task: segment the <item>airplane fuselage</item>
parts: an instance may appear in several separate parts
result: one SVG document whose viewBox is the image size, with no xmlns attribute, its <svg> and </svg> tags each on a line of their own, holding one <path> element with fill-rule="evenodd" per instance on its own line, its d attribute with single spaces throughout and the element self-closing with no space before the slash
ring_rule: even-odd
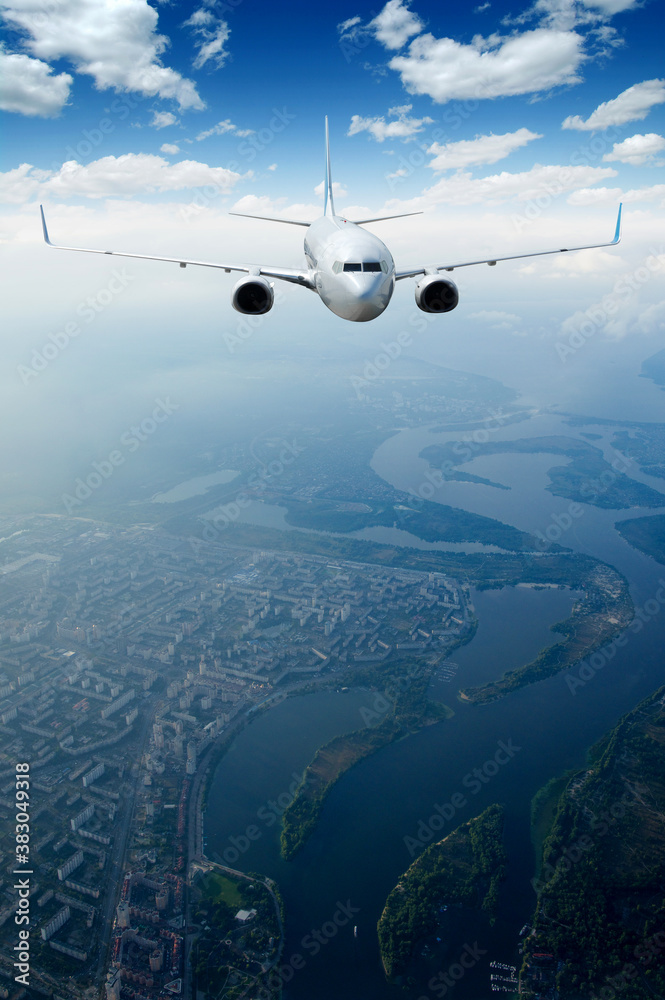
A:
<svg viewBox="0 0 665 1000">
<path fill-rule="evenodd" d="M 334 313 L 344 319 L 359 322 L 373 320 L 387 308 L 395 287 L 395 266 L 392 256 L 384 243 L 371 233 L 337 215 L 325 215 L 309 226 L 304 244 L 304 251 L 316 290 L 324 304 Z"/>
</svg>

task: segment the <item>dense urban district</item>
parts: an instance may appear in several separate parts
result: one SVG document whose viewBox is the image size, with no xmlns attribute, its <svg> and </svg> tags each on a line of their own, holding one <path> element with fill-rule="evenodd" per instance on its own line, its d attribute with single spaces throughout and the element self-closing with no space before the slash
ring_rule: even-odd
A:
<svg viewBox="0 0 665 1000">
<path fill-rule="evenodd" d="M 179 482 L 146 474 L 148 486 L 98 473 L 79 476 L 55 504 L 20 501 L 0 519 L 0 998 L 49 996 L 57 1000 L 153 1000 L 175 995 L 191 1000 L 279 998 L 286 915 L 277 884 L 263 874 L 237 870 L 205 857 L 202 816 L 214 768 L 242 728 L 285 698 L 322 689 L 365 688 L 381 694 L 381 706 L 361 729 L 335 737 L 316 751 L 283 817 L 281 853 L 291 859 L 314 833 L 328 792 L 350 767 L 392 742 L 447 719 L 454 709 L 430 698 L 432 677 L 454 678 L 447 657 L 477 630 L 472 588 L 559 587 L 574 594 L 570 617 L 553 625 L 552 641 L 535 659 L 479 687 L 451 692 L 451 702 L 486 703 L 569 668 L 621 635 L 634 616 L 627 580 L 615 568 L 542 536 L 436 501 L 447 479 L 509 489 L 459 468 L 473 457 L 506 451 L 549 452 L 567 464 L 550 470 L 551 491 L 578 503 L 613 509 L 657 505 L 661 493 L 605 461 L 595 431 L 500 443 L 490 433 L 534 415 L 514 407 L 513 393 L 494 382 L 401 359 L 391 379 L 359 378 L 344 420 L 319 426 L 277 429 L 257 446 L 239 442 L 208 451 L 204 468 L 180 457 Z M 545 788 L 533 808 L 542 854 L 538 908 L 522 944 L 523 969 L 505 966 L 492 974 L 503 992 L 527 991 L 534 997 L 567 999 L 567 987 L 596 986 L 610 951 L 614 969 L 624 953 L 600 932 L 604 903 L 597 873 L 616 870 L 622 903 L 610 922 L 618 938 L 659 946 L 657 884 L 662 883 L 662 700 L 649 702 L 593 753 L 588 771 Z M 481 907 L 491 919 L 505 868 L 502 812 L 496 805 L 417 858 L 388 899 L 378 931 L 386 975 L 394 980 L 434 961 L 436 943 L 456 907 Z M 396 425 L 455 431 L 466 453 L 444 444 L 423 453 L 431 464 L 417 489 L 394 489 L 369 465 L 377 448 L 393 434 Z M 661 427 L 623 424 L 614 441 L 655 481 L 665 466 Z M 631 831 L 624 845 L 596 830 L 589 849 L 578 844 L 585 820 L 621 795 Z M 593 909 L 583 933 L 567 939 L 547 920 L 566 917 L 578 898 Z M 625 536 L 647 551 L 662 523 L 654 516 L 622 522 Z M 635 967 L 649 987 L 662 989 L 651 960 L 636 958 Z M 579 848 L 585 861 L 568 870 L 559 858 Z"/>
</svg>

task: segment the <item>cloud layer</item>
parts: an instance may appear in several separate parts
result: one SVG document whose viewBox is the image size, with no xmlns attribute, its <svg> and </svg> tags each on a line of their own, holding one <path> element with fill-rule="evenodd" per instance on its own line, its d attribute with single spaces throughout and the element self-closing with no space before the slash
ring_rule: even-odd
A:
<svg viewBox="0 0 665 1000">
<path fill-rule="evenodd" d="M 62 58 L 69 59 L 77 72 L 91 76 L 98 90 L 112 89 L 175 100 L 181 108 L 203 108 L 204 104 L 193 82 L 162 63 L 161 57 L 168 45 L 168 38 L 157 33 L 158 13 L 144 0 L 70 0 L 66 3 L 50 3 L 46 12 L 40 0 L 5 0 L 2 16 L 9 25 L 23 34 L 25 45 L 32 55 L 47 64 Z"/>
</svg>

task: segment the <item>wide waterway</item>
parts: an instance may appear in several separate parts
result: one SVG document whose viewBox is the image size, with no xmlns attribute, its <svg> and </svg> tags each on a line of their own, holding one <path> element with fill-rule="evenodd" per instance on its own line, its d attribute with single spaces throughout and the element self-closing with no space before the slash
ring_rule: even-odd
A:
<svg viewBox="0 0 665 1000">
<path fill-rule="evenodd" d="M 384 1000 L 405 995 L 386 984 L 379 961 L 375 927 L 387 895 L 418 852 L 418 844 L 437 839 L 496 800 L 505 804 L 509 877 L 502 887 L 499 918 L 492 929 L 482 917 L 456 915 L 445 935 L 449 948 L 429 974 L 444 971 L 460 957 L 467 943 L 487 952 L 448 995 L 457 1000 L 487 1000 L 490 996 L 489 960 L 516 962 L 517 933 L 534 911 L 533 862 L 529 824 L 530 798 L 551 777 L 584 763 L 585 750 L 635 704 L 664 681 L 661 650 L 665 644 L 665 613 L 646 613 L 641 632 L 628 631 L 629 640 L 588 683 L 571 690 L 563 675 L 532 686 L 488 706 L 472 707 L 455 701 L 456 688 L 495 677 L 535 656 L 542 646 L 557 640 L 548 627 L 568 614 L 574 595 L 570 591 L 517 588 L 471 593 L 480 625 L 474 640 L 451 656 L 460 669 L 452 683 L 436 680 L 431 691 L 454 708 L 455 717 L 384 749 L 346 774 L 330 794 L 313 837 L 290 864 L 279 858 L 279 822 L 258 819 L 276 812 L 268 802 L 288 801 L 290 784 L 311 758 L 313 749 L 332 735 L 358 725 L 365 692 L 313 695 L 286 701 L 248 726 L 218 767 L 205 820 L 209 854 L 224 854 L 251 824 L 259 825 L 262 834 L 236 862 L 237 867 L 267 873 L 278 881 L 287 907 L 284 1000 Z M 510 492 L 479 484 L 447 483 L 435 499 L 499 518 L 522 529 L 544 531 L 570 504 L 546 491 L 547 468 L 567 462 L 564 456 L 508 454 L 477 459 L 464 468 L 510 487 Z M 628 577 L 636 608 L 655 598 L 665 568 L 628 546 L 612 527 L 618 518 L 656 511 L 616 512 L 587 507 L 560 539 L 561 544 L 609 561 Z M 379 474 L 399 488 L 417 491 L 428 465 L 419 455 L 424 446 L 446 440 L 447 435 L 422 428 L 400 432 L 379 447 L 371 464 Z M 560 433 L 577 437 L 582 430 L 602 434 L 598 445 L 609 449 L 607 427 L 570 428 L 558 417 L 544 416 L 497 430 L 492 440 Z M 314 954 L 311 931 L 341 923 L 339 903 L 355 908 L 345 925 Z M 494 758 L 500 742 L 513 754 L 479 789 L 472 772 Z M 442 828 L 435 806 L 445 806 L 457 792 L 467 801 Z M 302 954 L 306 966 L 294 974 L 288 965 L 293 954 Z M 662 484 L 631 470 L 629 474 L 658 488 Z M 436 995 L 424 987 L 415 994 L 431 1000 Z"/>
</svg>

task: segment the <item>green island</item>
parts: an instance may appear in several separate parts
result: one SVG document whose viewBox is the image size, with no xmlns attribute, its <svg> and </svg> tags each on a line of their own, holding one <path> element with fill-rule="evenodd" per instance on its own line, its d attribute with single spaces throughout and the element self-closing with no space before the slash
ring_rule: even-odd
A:
<svg viewBox="0 0 665 1000">
<path fill-rule="evenodd" d="M 508 491 L 512 488 L 501 483 L 493 481 L 485 477 L 478 476 L 472 473 L 466 473 L 458 471 L 452 471 L 445 475 L 446 481 L 466 482 L 471 483 L 490 486 L 499 489 Z"/>
<path fill-rule="evenodd" d="M 302 781 L 292 802 L 284 812 L 281 839 L 281 854 L 289 861 L 304 845 L 316 826 L 326 797 L 342 775 L 362 760 L 398 739 L 451 716 L 453 712 L 444 705 L 432 701 L 426 696 L 433 667 L 423 664 L 402 662 L 390 666 L 388 674 L 385 666 L 346 672 L 343 680 L 350 686 L 378 685 L 381 694 L 375 701 L 376 709 L 367 711 L 367 721 L 375 724 L 334 738 L 318 749 L 314 757 L 305 770 Z"/>
<path fill-rule="evenodd" d="M 608 509 L 625 509 L 633 506 L 658 507 L 663 505 L 663 495 L 656 490 L 631 478 L 605 461 L 601 450 L 587 442 L 561 435 L 554 435 L 535 438 L 527 438 L 510 441 L 497 441 L 473 444 L 473 449 L 461 447 L 459 442 L 428 446 L 419 454 L 435 468 L 455 468 L 477 457 L 504 453 L 564 455 L 570 459 L 567 465 L 553 467 L 547 471 L 551 481 L 547 488 L 552 493 L 578 503 L 585 503 Z"/>
<path fill-rule="evenodd" d="M 624 454 L 631 460 L 636 460 L 639 464 L 641 471 L 646 474 L 658 478 L 665 478 L 665 427 L 661 424 L 643 424 L 628 430 L 615 431 L 612 441 L 613 447 Z"/>
<path fill-rule="evenodd" d="M 615 528 L 628 543 L 640 551 L 661 563 L 665 563 L 665 515 L 654 515 L 615 522 Z"/>
<path fill-rule="evenodd" d="M 665 686 L 646 698 L 590 750 L 587 767 L 569 776 L 562 791 L 551 785 L 534 804 L 534 816 L 541 824 L 549 813 L 549 826 L 534 887 L 538 895 L 532 930 L 526 940 L 520 992 L 526 997 L 548 995 L 547 990 L 557 990 L 562 997 L 621 995 L 622 1000 L 641 1000 L 662 995 L 665 990 L 665 944 L 663 894 L 665 871 Z"/>
<path fill-rule="evenodd" d="M 445 907 L 463 907 L 481 908 L 494 923 L 500 884 L 505 877 L 507 857 L 503 844 L 504 811 L 500 805 L 493 804 L 477 817 L 462 825 L 442 840 L 429 846 L 406 871 L 388 896 L 377 926 L 381 957 L 386 977 L 393 979 L 406 974 L 417 952 L 424 944 L 428 949 L 434 945 L 430 940 L 446 920 Z"/>
<path fill-rule="evenodd" d="M 510 551 L 533 551 L 538 543 L 534 536 L 493 518 L 427 500 L 396 493 L 393 502 L 377 503 L 371 499 L 350 501 L 315 500 L 304 502 L 287 498 L 283 501 L 288 509 L 286 520 L 291 526 L 329 532 L 350 532 L 376 526 L 398 527 L 426 541 L 465 542 L 469 541 L 495 545 Z M 464 480 L 499 485 L 474 477 L 460 476 Z M 556 551 L 560 546 L 552 545 L 551 550 Z"/>
</svg>

